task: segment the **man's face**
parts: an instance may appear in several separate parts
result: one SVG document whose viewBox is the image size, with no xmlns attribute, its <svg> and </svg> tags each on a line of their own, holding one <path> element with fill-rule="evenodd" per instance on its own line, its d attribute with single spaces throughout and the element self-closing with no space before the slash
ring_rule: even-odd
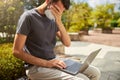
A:
<svg viewBox="0 0 120 80">
<path fill-rule="evenodd" d="M 62 2 L 60 1 L 62 0 L 59 0 L 59 1 L 53 4 L 54 5 L 56 5 L 61 9 L 62 13 L 65 9 L 65 8 Z"/>
</svg>

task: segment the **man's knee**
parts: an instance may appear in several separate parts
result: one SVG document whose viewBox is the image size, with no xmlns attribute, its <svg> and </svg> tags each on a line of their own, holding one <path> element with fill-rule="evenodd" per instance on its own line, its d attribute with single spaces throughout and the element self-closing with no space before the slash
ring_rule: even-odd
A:
<svg viewBox="0 0 120 80">
<path fill-rule="evenodd" d="M 91 66 L 89 66 L 83 73 L 89 77 L 90 78 L 95 78 L 95 80 L 99 80 L 100 76 L 101 76 L 101 72 L 100 71 L 97 67 Z"/>
</svg>

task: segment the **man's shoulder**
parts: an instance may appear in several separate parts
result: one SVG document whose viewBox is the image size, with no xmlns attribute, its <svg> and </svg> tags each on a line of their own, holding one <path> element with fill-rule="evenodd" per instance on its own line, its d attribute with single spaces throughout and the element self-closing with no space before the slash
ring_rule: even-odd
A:
<svg viewBox="0 0 120 80">
<path fill-rule="evenodd" d="M 22 15 L 26 16 L 30 16 L 36 14 L 34 9 L 30 9 L 32 10 L 25 10 Z"/>
</svg>

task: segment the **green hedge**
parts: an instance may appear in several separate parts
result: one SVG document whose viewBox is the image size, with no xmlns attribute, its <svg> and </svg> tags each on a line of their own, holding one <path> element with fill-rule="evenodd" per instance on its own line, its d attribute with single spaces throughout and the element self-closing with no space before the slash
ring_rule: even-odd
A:
<svg viewBox="0 0 120 80">
<path fill-rule="evenodd" d="M 20 60 L 16 58 L 12 55 L 12 43 L 7 44 L 9 43 L 5 44 L 0 44 L 0 80 L 15 80 L 20 77 L 24 75 L 25 73 L 25 71 L 23 67 L 23 61 Z"/>
</svg>

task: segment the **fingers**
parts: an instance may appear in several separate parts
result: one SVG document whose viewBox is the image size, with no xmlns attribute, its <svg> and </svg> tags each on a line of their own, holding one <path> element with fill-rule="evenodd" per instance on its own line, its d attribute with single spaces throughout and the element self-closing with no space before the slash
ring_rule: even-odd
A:
<svg viewBox="0 0 120 80">
<path fill-rule="evenodd" d="M 61 68 L 60 69 L 66 68 L 66 65 L 63 61 L 54 59 L 55 60 L 52 60 L 48 61 L 52 64 L 51 67 Z"/>
<path fill-rule="evenodd" d="M 60 61 L 57 63 L 57 67 L 59 67 L 61 69 L 66 68 L 66 64 L 62 61 Z"/>
<path fill-rule="evenodd" d="M 56 5 L 52 5 L 51 8 L 53 13 L 59 15 L 63 14 L 62 13 L 61 9 Z"/>
<path fill-rule="evenodd" d="M 61 10 L 57 5 L 53 5 L 55 9 L 59 12 L 61 12 Z"/>
<path fill-rule="evenodd" d="M 51 10 L 54 15 L 59 15 L 59 13 L 52 5 Z"/>
</svg>

